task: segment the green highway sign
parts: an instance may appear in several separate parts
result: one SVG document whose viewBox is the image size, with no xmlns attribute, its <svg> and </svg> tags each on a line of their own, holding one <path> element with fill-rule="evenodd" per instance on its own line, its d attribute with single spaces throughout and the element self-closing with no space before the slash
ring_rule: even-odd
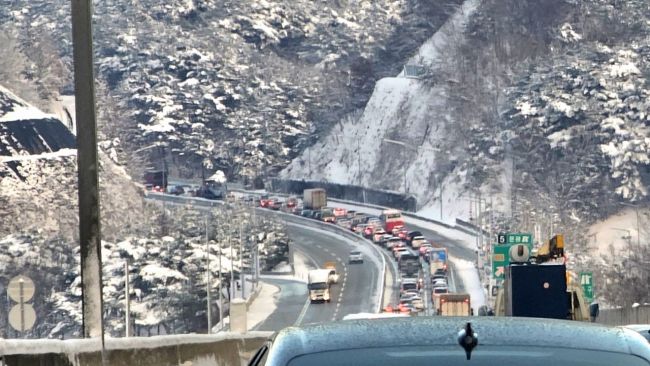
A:
<svg viewBox="0 0 650 366">
<path fill-rule="evenodd" d="M 593 292 L 593 273 L 591 272 L 580 272 L 579 277 L 580 279 L 580 283 L 583 289 L 584 295 L 587 302 L 590 303 L 592 302 L 594 297 Z"/>
<path fill-rule="evenodd" d="M 495 245 L 492 255 L 492 272 L 493 278 L 503 280 L 505 277 L 505 268 L 510 264 L 509 251 L 511 245 L 505 244 L 507 245 Z"/>
<path fill-rule="evenodd" d="M 497 241 L 498 245 L 515 244 L 526 244 L 531 252 L 533 248 L 533 241 L 532 234 L 524 233 L 501 233 L 497 235 Z"/>
</svg>

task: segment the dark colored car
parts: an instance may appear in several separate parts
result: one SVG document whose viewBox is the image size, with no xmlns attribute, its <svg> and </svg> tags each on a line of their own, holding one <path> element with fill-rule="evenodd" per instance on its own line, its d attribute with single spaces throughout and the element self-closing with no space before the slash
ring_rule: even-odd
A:
<svg viewBox="0 0 650 366">
<path fill-rule="evenodd" d="M 304 217 L 311 218 L 313 214 L 313 211 L 308 209 L 304 209 L 300 212 L 300 216 Z"/>
<path fill-rule="evenodd" d="M 181 186 L 174 186 L 169 189 L 169 193 L 175 195 L 181 195 L 185 193 L 185 189 Z"/>
<path fill-rule="evenodd" d="M 410 246 L 412 241 L 414 237 L 420 236 L 424 236 L 423 235 L 420 231 L 412 231 L 408 233 L 407 236 L 406 240 L 408 245 Z"/>
<path fill-rule="evenodd" d="M 353 320 L 286 328 L 270 338 L 251 359 L 249 366 L 265 365 L 270 366 L 328 366 L 332 365 L 377 366 L 421 366 L 444 365 L 483 366 L 492 365 L 543 366 L 587 365 L 596 366 L 624 365 L 629 366 L 650 366 L 650 348 L 643 337 L 631 330 L 617 327 L 610 327 L 588 323 L 550 319 L 496 317 L 401 317 L 395 318 Z"/>
</svg>

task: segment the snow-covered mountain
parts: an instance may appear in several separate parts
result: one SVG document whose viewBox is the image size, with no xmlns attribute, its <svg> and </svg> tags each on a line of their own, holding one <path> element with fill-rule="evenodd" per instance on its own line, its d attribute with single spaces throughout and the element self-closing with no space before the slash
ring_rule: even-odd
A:
<svg viewBox="0 0 650 366">
<path fill-rule="evenodd" d="M 630 265 L 647 274 L 638 263 L 648 256 L 647 251 L 629 250 L 629 245 L 616 245 L 617 249 L 628 248 L 600 258 L 612 236 L 599 220 L 618 223 L 620 231 L 646 244 L 650 238 L 633 220 L 606 220 L 615 214 L 635 206 L 643 228 L 643 207 L 648 205 L 650 181 L 650 113 L 648 78 L 650 74 L 650 18 L 646 1 L 606 2 L 597 1 L 531 0 L 468 0 L 409 61 L 410 71 L 380 80 L 364 110 L 347 116 L 326 136 L 295 159 L 280 175 L 295 179 L 309 178 L 406 192 L 416 196 L 423 215 L 452 222 L 458 217 L 477 223 L 477 208 L 481 207 L 481 226 L 492 232 L 512 230 L 535 233 L 539 241 L 564 232 L 573 269 L 597 271 L 596 278 L 601 283 L 616 283 L 606 300 L 611 304 L 648 299 L 648 294 L 636 285 L 639 273 L 616 276 L 611 263 Z"/>
<path fill-rule="evenodd" d="M 270 270 L 279 263 L 287 260 L 289 243 L 282 226 L 275 222 L 263 219 L 252 222 L 252 214 L 242 207 L 223 207 L 209 213 L 190 208 L 166 208 L 164 214 L 156 204 L 145 204 L 141 190 L 119 166 L 102 150 L 100 156 L 101 213 L 103 241 L 102 249 L 104 292 L 107 333 L 117 336 L 124 333 L 124 264 L 129 261 L 132 282 L 133 320 L 136 328 L 157 334 L 196 332 L 205 327 L 205 298 L 206 264 L 209 253 L 213 292 L 218 293 L 219 285 L 229 286 L 229 274 L 253 273 L 253 252 L 259 253 L 261 270 Z M 33 302 L 38 320 L 37 326 L 29 332 L 31 337 L 64 338 L 79 337 L 81 330 L 81 285 L 79 247 L 77 240 L 77 175 L 75 138 L 58 118 L 44 113 L 4 88 L 0 89 L 0 287 L 18 274 L 26 275 L 35 282 L 37 289 Z M 14 337 L 5 317 L 0 317 L 0 337 Z M 11 304 L 0 301 L 0 313 L 6 314 Z M 212 226 L 207 237 L 212 240 L 209 252 L 206 243 L 206 224 Z M 237 222 L 244 230 L 225 222 Z"/>
<path fill-rule="evenodd" d="M 96 64 L 100 83 L 98 88 L 99 122 L 105 139 L 120 138 L 122 150 L 133 151 L 154 141 L 170 142 L 174 169 L 182 176 L 198 176 L 202 163 L 211 171 L 222 170 L 231 178 L 265 176 L 279 170 L 345 113 L 365 105 L 376 79 L 396 72 L 410 55 L 448 16 L 450 6 L 460 0 L 430 1 L 397 0 L 319 1 L 304 0 L 232 1 L 179 0 L 162 2 L 147 0 L 110 0 L 95 3 Z M 16 45 L 11 60 L 25 60 L 23 65 L 12 63 L 13 74 L 23 74 L 39 80 L 38 84 L 21 90 L 30 95 L 51 96 L 72 90 L 69 1 L 11 1 L 0 9 L 0 21 L 8 25 L 7 40 Z M 22 86 L 24 80 L 14 80 L 14 84 Z"/>
<path fill-rule="evenodd" d="M 493 202 L 486 204 L 508 216 L 532 198 L 539 209 L 563 203 L 560 209 L 589 221 L 602 218 L 616 211 L 616 201 L 647 202 L 650 182 L 648 146 L 650 106 L 647 102 L 648 44 L 647 14 L 640 15 L 644 2 L 629 2 L 619 10 L 641 16 L 644 20 L 619 19 L 621 29 L 639 26 L 638 32 L 614 34 L 608 44 L 600 40 L 607 29 L 597 30 L 600 21 L 614 16 L 607 6 L 594 2 L 584 3 L 594 13 L 582 24 L 570 23 L 571 17 L 578 9 L 566 1 L 520 2 L 509 11 L 503 4 L 492 1 L 467 1 L 409 62 L 425 70 L 419 78 L 410 78 L 401 73 L 396 77 L 381 79 L 362 113 L 348 115 L 323 139 L 296 159 L 282 172 L 282 176 L 299 179 L 304 177 L 401 191 L 416 195 L 423 210 L 438 213 L 442 188 L 443 205 L 450 219 L 471 217 L 470 193 Z M 545 13 L 547 18 L 532 21 L 522 15 L 532 15 L 537 11 Z M 520 26 L 530 38 L 508 32 Z M 489 21 L 502 15 L 497 29 Z M 542 203 L 533 191 L 548 199 Z M 530 45 L 531 38 L 545 43 Z"/>
</svg>

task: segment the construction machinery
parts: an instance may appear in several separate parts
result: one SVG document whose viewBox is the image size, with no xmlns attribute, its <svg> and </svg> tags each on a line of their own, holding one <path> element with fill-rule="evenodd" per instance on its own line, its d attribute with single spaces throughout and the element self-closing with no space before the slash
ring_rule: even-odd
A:
<svg viewBox="0 0 650 366">
<path fill-rule="evenodd" d="M 556 235 L 537 250 L 535 255 L 531 256 L 527 245 L 522 244 L 514 245 L 509 249 L 510 263 L 506 268 L 504 282 L 497 294 L 495 309 L 495 315 L 500 316 L 531 317 L 565 319 L 583 321 L 590 321 L 590 310 L 587 304 L 581 287 L 569 279 L 564 261 L 564 241 L 562 235 Z"/>
</svg>

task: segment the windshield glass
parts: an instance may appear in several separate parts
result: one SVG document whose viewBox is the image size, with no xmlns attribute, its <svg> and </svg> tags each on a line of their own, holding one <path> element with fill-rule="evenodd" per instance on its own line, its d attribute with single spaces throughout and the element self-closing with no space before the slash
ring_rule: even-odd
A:
<svg viewBox="0 0 650 366">
<path fill-rule="evenodd" d="M 523 366 L 545 366 L 550 363 L 560 366 L 606 366 L 615 365 L 638 366 L 647 366 L 649 363 L 633 355 L 606 352 L 555 348 L 529 347 L 507 347 L 479 346 L 471 354 L 471 360 L 466 360 L 464 349 L 458 346 L 450 347 L 397 347 L 343 350 L 324 352 L 299 356 L 289 361 L 287 366 L 318 366 L 322 365 L 357 366 L 401 366 L 405 365 L 420 366 L 428 366 L 432 365 L 449 366 L 465 365 L 490 366 L 512 365 Z"/>
<path fill-rule="evenodd" d="M 292 326 L 334 322 L 354 313 L 402 313 L 413 317 L 443 316 L 432 279 L 445 277 L 448 293 L 470 297 L 468 314 L 507 319 L 524 315 L 618 326 L 650 321 L 650 0 L 1 0 L 0 13 L 0 339 L 29 341 L 23 350 L 31 355 L 43 348 L 33 340 L 47 339 L 64 348 L 67 340 L 105 337 L 108 349 L 131 345 L 117 338 L 152 337 L 152 353 L 164 344 L 182 348 L 194 334 L 222 334 L 238 328 L 238 299 L 245 301 L 249 320 L 239 330 L 273 332 Z M 417 278 L 423 305 L 399 308 L 401 280 Z M 310 278 L 331 284 L 331 293 L 314 295 L 306 285 Z M 335 263 L 336 275 L 328 277 L 328 263 Z M 18 353 L 22 344 L 7 342 Z"/>
<path fill-rule="evenodd" d="M 312 283 L 308 285 L 309 290 L 323 290 L 328 288 L 329 286 L 326 284 L 328 283 Z"/>
</svg>

